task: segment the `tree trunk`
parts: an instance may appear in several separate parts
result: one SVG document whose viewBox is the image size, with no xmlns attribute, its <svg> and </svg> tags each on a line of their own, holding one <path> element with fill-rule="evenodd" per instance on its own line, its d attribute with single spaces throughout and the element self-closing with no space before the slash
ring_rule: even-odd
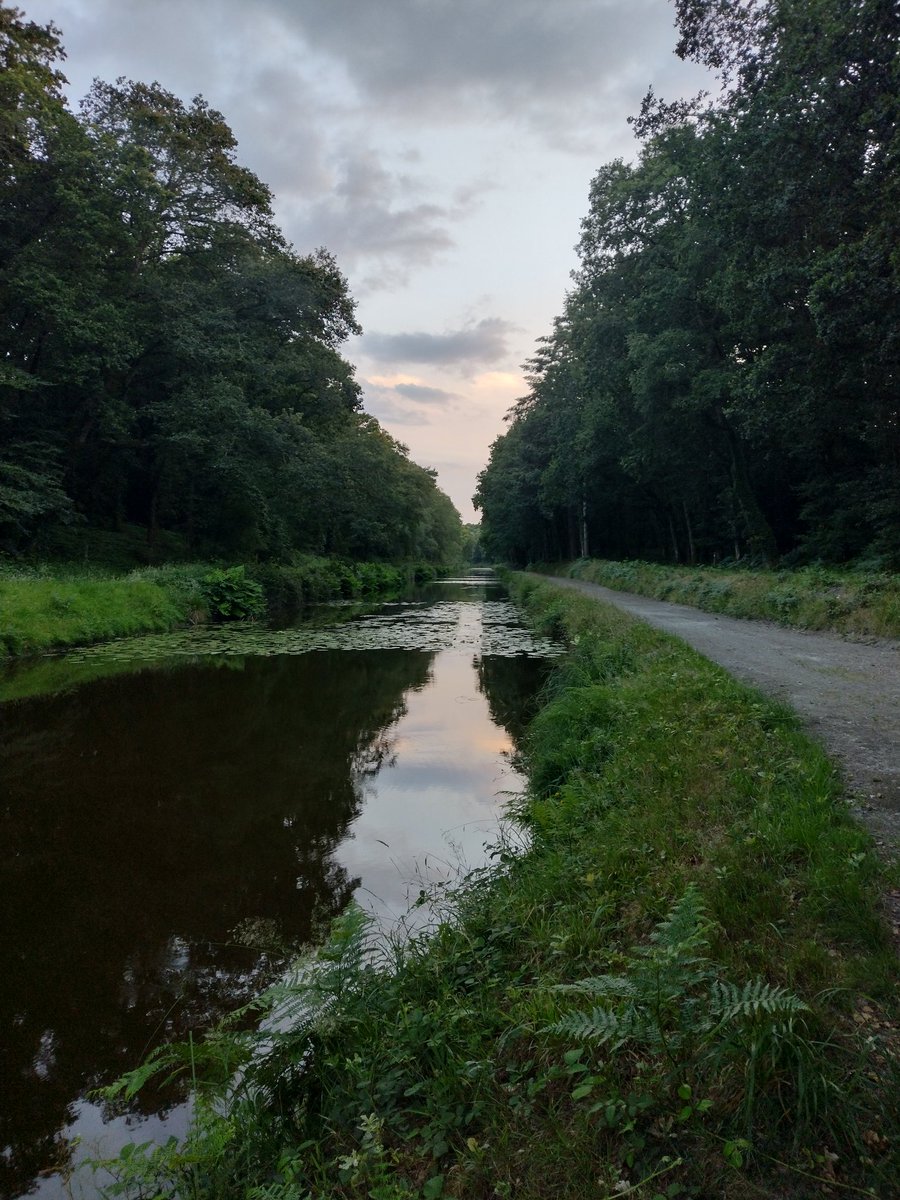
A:
<svg viewBox="0 0 900 1200">
<path fill-rule="evenodd" d="M 774 533 L 763 513 L 751 485 L 742 446 L 739 439 L 726 422 L 725 427 L 731 453 L 732 479 L 735 499 L 745 523 L 749 545 L 752 553 L 762 556 L 768 565 L 774 565 L 778 557 L 777 545 Z"/>
<path fill-rule="evenodd" d="M 682 504 L 684 519 L 688 541 L 689 555 L 689 561 L 691 565 L 695 565 L 697 560 L 696 557 L 696 550 L 689 513 L 685 500 L 683 498 Z"/>
</svg>

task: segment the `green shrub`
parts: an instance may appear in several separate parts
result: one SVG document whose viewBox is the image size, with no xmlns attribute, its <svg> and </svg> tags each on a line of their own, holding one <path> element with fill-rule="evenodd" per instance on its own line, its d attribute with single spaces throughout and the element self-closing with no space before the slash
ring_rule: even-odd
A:
<svg viewBox="0 0 900 1200">
<path fill-rule="evenodd" d="M 230 568 L 217 568 L 204 575 L 200 582 L 203 597 L 213 618 L 224 620 L 241 620 L 257 618 L 265 612 L 265 601 L 262 584 L 248 577 L 244 565 Z"/>
</svg>

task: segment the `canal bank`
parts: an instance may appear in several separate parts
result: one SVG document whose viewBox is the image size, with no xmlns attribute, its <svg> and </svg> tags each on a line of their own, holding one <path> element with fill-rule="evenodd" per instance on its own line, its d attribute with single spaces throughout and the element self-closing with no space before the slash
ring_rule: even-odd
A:
<svg viewBox="0 0 900 1200">
<path fill-rule="evenodd" d="M 0 575 L 0 656 L 22 656 L 203 623 L 297 612 L 303 605 L 338 598 L 357 598 L 400 593 L 403 589 L 450 572 L 431 564 L 367 562 L 298 554 L 291 562 L 221 565 L 206 563 L 181 563 L 135 569 L 125 574 L 73 564 L 3 565 Z"/>
<path fill-rule="evenodd" d="M 738 683 L 679 642 L 585 597 L 519 578 L 513 588 L 540 632 L 563 635 L 570 646 L 525 742 L 531 787 L 517 808 L 530 837 L 524 854 L 498 847 L 493 871 L 476 873 L 456 889 L 448 921 L 431 940 L 413 939 L 398 949 L 389 972 L 364 953 L 372 926 L 352 908 L 333 930 L 316 1004 L 300 996 L 304 1016 L 229 1096 L 226 1118 L 215 1115 L 214 1088 L 204 1093 L 205 1116 L 185 1150 L 119 1164 L 126 1187 L 152 1178 L 166 1196 L 192 1185 L 207 1196 L 425 1198 L 486 1196 L 819 1196 L 826 1189 L 881 1197 L 894 1186 L 898 1133 L 897 959 L 878 906 L 884 878 L 869 838 L 850 818 L 834 769 L 788 711 Z"/>
</svg>

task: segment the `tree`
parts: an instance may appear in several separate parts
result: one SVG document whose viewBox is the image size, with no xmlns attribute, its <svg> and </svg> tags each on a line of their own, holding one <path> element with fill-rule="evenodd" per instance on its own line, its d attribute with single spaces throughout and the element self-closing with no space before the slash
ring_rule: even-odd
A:
<svg viewBox="0 0 900 1200">
<path fill-rule="evenodd" d="M 0 548 L 30 547 L 64 521 L 116 529 L 127 523 L 145 526 L 150 556 L 163 529 L 180 536 L 191 552 L 248 556 L 286 555 L 297 549 L 387 557 L 453 554 L 459 538 L 459 516 L 424 471 L 361 410 L 361 390 L 339 348 L 349 335 L 360 332 L 346 279 L 326 249 L 297 255 L 274 224 L 269 188 L 236 160 L 236 141 L 223 117 L 198 96 L 187 104 L 156 83 L 96 81 L 75 117 L 62 100 L 58 31 L 26 23 L 17 12 L 0 6 L 0 141 L 5 153 L 0 180 L 0 436 Z"/>
</svg>

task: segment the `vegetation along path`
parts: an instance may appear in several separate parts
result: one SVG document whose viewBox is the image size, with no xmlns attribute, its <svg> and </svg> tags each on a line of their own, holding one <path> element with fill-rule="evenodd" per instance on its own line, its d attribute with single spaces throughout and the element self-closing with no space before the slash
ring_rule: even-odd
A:
<svg viewBox="0 0 900 1200">
<path fill-rule="evenodd" d="M 590 582 L 553 577 L 550 581 L 561 587 L 572 588 L 612 604 L 680 638 L 738 678 L 789 704 L 843 766 L 855 799 L 857 816 L 870 828 L 880 845 L 896 853 L 900 845 L 900 642 L 889 640 L 850 642 L 833 635 L 794 630 L 759 621 L 734 618 L 614 590 Z"/>
</svg>

